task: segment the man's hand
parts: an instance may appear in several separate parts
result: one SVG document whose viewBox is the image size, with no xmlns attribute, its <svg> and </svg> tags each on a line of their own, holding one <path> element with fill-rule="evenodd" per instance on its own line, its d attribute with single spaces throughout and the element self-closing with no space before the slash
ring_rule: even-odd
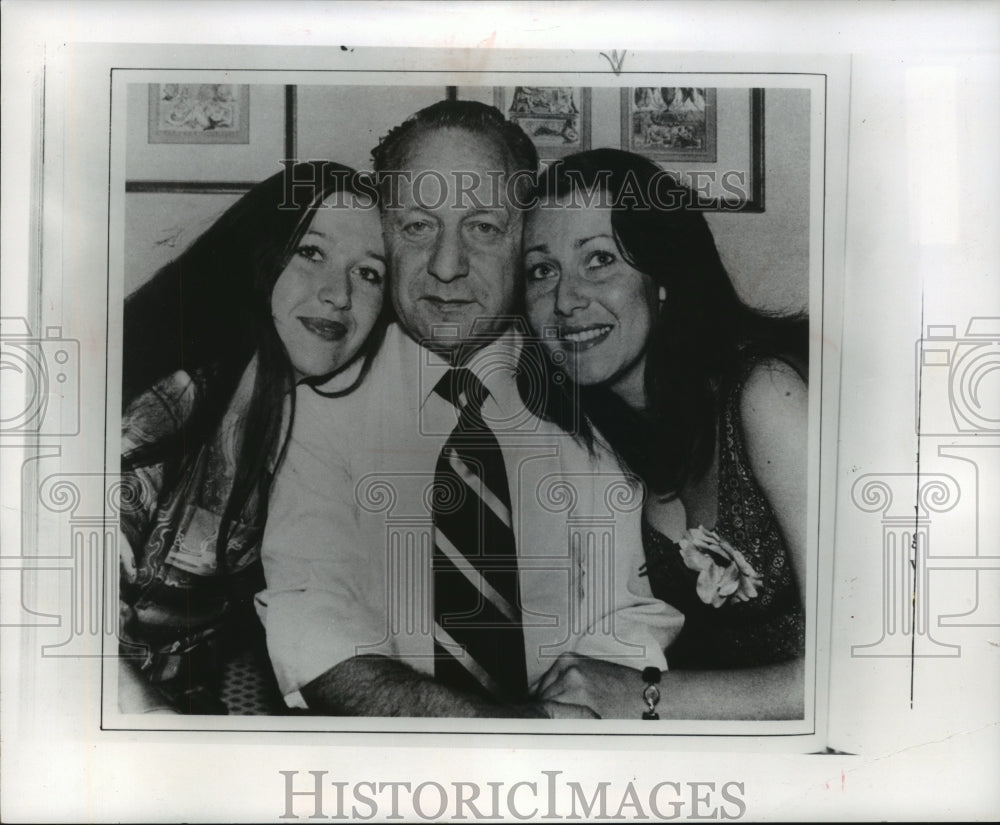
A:
<svg viewBox="0 0 1000 825">
<path fill-rule="evenodd" d="M 318 714 L 360 716 L 504 718 L 594 718 L 595 714 L 589 709 L 558 701 L 549 701 L 520 705 L 503 705 L 478 696 L 464 693 L 441 683 L 401 662 L 383 656 L 357 656 L 340 663 L 300 689 L 303 698 L 311 711 Z"/>
</svg>

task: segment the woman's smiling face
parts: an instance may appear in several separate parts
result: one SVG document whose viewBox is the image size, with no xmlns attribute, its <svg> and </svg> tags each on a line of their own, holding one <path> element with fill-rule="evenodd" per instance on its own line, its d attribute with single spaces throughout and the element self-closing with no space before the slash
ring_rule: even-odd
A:
<svg viewBox="0 0 1000 825">
<path fill-rule="evenodd" d="M 382 307 L 385 286 L 386 266 L 379 211 L 365 202 L 348 197 L 338 203 L 335 199 L 321 205 L 274 286 L 271 298 L 272 315 L 276 330 L 285 348 L 297 378 L 329 374 L 345 365 L 357 355 L 374 326 Z"/>
<path fill-rule="evenodd" d="M 647 345 L 657 311 L 658 293 L 654 280 L 627 263 L 614 240 L 609 207 L 571 205 L 561 200 L 554 206 L 537 208 L 528 218 L 524 235 L 527 312 L 532 328 L 551 351 L 563 353 L 569 378 L 582 385 L 606 385 L 634 408 L 645 406 L 644 370 Z"/>
</svg>

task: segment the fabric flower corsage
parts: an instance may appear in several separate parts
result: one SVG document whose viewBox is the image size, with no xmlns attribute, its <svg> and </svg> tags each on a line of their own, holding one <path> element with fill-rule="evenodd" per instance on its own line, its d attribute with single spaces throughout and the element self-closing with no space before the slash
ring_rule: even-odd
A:
<svg viewBox="0 0 1000 825">
<path fill-rule="evenodd" d="M 729 601 L 741 602 L 756 597 L 763 582 L 762 578 L 746 560 L 744 556 L 718 534 L 700 526 L 686 531 L 678 543 L 681 555 L 686 567 L 698 573 L 696 592 L 703 602 L 717 608 Z"/>
</svg>

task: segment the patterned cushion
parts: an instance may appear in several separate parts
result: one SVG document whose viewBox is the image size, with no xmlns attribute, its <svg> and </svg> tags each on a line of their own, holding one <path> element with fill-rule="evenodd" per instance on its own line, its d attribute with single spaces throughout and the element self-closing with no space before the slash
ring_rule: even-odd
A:
<svg viewBox="0 0 1000 825">
<path fill-rule="evenodd" d="M 258 624 L 254 632 L 247 634 L 246 643 L 239 646 L 222 663 L 219 697 L 226 706 L 230 715 L 252 716 L 263 715 L 280 715 L 288 712 L 275 679 L 267 652 L 263 629 Z"/>
</svg>

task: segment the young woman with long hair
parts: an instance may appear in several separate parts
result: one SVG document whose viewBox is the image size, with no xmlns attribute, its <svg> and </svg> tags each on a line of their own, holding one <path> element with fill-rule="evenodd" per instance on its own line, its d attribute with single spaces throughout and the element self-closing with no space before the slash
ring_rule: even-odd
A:
<svg viewBox="0 0 1000 825">
<path fill-rule="evenodd" d="M 806 511 L 807 323 L 803 317 L 784 317 L 753 310 L 738 298 L 693 193 L 650 161 L 631 153 L 604 148 L 567 157 L 540 175 L 538 204 L 527 220 L 524 239 L 527 314 L 534 331 L 574 385 L 585 417 L 582 437 L 604 439 L 647 490 L 643 529 L 646 569 L 654 594 L 685 613 L 685 629 L 666 653 L 671 670 L 663 675 L 661 716 L 672 718 L 797 718 L 803 714 L 804 599 Z M 602 715 L 640 718 L 644 682 L 636 670 L 578 657 L 564 657 L 542 684 L 542 698 L 588 705 Z"/>
<path fill-rule="evenodd" d="M 281 458 L 294 411 L 294 387 L 302 381 L 318 386 L 345 368 L 357 369 L 357 379 L 346 392 L 362 380 L 386 325 L 383 298 L 386 268 L 376 193 L 355 171 L 328 161 L 295 164 L 250 189 L 185 251 L 126 299 L 124 314 L 123 421 L 122 471 L 125 491 L 121 520 L 121 639 L 139 667 L 128 671 L 178 711 L 196 713 L 226 713 L 216 693 L 221 651 L 238 642 L 257 621 L 251 610 L 253 594 L 264 587 L 259 556 L 270 481 Z"/>
</svg>

